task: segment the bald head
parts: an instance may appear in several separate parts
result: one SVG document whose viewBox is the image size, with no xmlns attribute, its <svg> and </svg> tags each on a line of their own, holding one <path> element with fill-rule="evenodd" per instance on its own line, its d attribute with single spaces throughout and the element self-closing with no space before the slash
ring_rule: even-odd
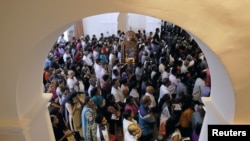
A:
<svg viewBox="0 0 250 141">
<path fill-rule="evenodd" d="M 128 131 L 131 132 L 135 131 L 138 127 L 137 128 L 137 124 L 130 124 L 128 127 Z"/>
<path fill-rule="evenodd" d="M 131 123 L 128 127 L 128 131 L 132 136 L 136 136 L 140 137 L 141 135 L 141 129 L 139 125 L 134 123 L 132 125 Z"/>
<path fill-rule="evenodd" d="M 71 79 L 75 74 L 75 72 L 73 70 L 69 70 L 68 73 L 68 75 Z"/>
</svg>

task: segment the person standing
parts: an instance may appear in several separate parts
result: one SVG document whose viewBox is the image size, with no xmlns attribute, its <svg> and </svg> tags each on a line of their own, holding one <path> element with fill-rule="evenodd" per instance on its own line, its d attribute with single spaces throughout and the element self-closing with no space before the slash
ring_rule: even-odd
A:
<svg viewBox="0 0 250 141">
<path fill-rule="evenodd" d="M 70 92 L 74 92 L 72 91 L 77 92 L 79 91 L 79 83 L 76 77 L 75 76 L 75 72 L 73 70 L 69 70 L 68 72 L 67 85 L 69 88 Z"/>
<path fill-rule="evenodd" d="M 99 115 L 98 113 L 95 119 L 95 121 L 97 125 L 96 136 L 97 134 L 97 141 L 110 141 L 108 129 L 107 122 L 107 120 L 104 115 L 100 113 Z"/>
<path fill-rule="evenodd" d="M 171 82 L 170 81 L 168 78 L 166 78 L 162 80 L 162 83 L 160 87 L 160 93 L 158 99 L 158 105 L 162 97 L 166 94 L 168 94 L 172 100 L 172 94 L 171 96 L 168 88 Z"/>
<path fill-rule="evenodd" d="M 124 141 L 129 139 L 126 138 L 126 135 L 128 131 L 128 126 L 131 124 L 137 124 L 137 122 L 134 118 L 134 113 L 130 110 L 125 110 L 123 113 L 123 133 L 125 136 L 124 137 Z"/>
<path fill-rule="evenodd" d="M 109 133 L 111 141 L 115 141 L 117 138 L 118 130 L 119 132 L 118 127 L 120 126 L 119 124 L 121 120 L 121 112 L 119 104 L 115 101 L 115 98 L 113 94 L 108 94 L 107 96 L 107 100 L 106 104 L 107 112 L 106 117 L 108 121 L 109 125 Z"/>
<path fill-rule="evenodd" d="M 58 38 L 57 43 L 58 44 L 62 46 L 65 46 L 66 44 L 66 40 L 64 38 L 64 34 L 60 34 L 62 35 Z"/>
<path fill-rule="evenodd" d="M 154 116 L 150 110 L 151 98 L 148 96 L 146 95 L 142 97 L 141 104 L 139 110 L 139 124 L 141 128 L 142 132 L 141 141 L 152 141 L 153 139 L 154 125 L 156 122 L 156 120 Z"/>
<path fill-rule="evenodd" d="M 155 110 L 153 109 L 156 108 L 156 103 L 154 95 L 154 87 L 152 86 L 148 86 L 146 87 L 146 91 L 145 95 L 150 97 L 151 101 L 149 107 L 151 110 Z"/>
<path fill-rule="evenodd" d="M 96 138 L 96 126 L 95 121 L 96 111 L 96 107 L 94 103 L 90 97 L 86 97 L 85 100 L 85 105 L 82 110 L 81 115 L 82 127 L 84 140 L 89 141 L 94 141 L 98 140 Z"/>
<path fill-rule="evenodd" d="M 67 137 L 68 139 L 71 135 L 73 138 L 73 134 L 75 134 L 71 131 L 67 132 L 65 131 L 68 131 L 67 128 L 64 129 L 59 126 L 59 119 L 56 117 L 58 116 L 52 115 L 50 116 L 53 130 L 55 138 L 56 141 L 68 141 Z"/>
<path fill-rule="evenodd" d="M 153 49 L 155 53 L 158 53 L 161 42 L 159 34 L 160 30 L 159 28 L 156 28 L 155 31 L 153 38 L 152 45 L 153 43 Z"/>
</svg>

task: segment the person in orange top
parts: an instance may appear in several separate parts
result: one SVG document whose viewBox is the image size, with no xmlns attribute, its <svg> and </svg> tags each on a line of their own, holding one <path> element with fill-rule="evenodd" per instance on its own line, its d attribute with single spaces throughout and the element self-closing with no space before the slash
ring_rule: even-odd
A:
<svg viewBox="0 0 250 141">
<path fill-rule="evenodd" d="M 49 67 L 45 67 L 44 69 L 43 78 L 43 82 L 44 86 L 45 86 L 49 78 L 50 74 Z"/>
<path fill-rule="evenodd" d="M 182 108 L 183 110 L 182 112 L 179 120 L 180 130 L 183 137 L 191 137 L 192 131 L 192 115 L 194 111 L 194 107 L 192 102 L 189 98 L 189 100 L 186 100 Z"/>
</svg>

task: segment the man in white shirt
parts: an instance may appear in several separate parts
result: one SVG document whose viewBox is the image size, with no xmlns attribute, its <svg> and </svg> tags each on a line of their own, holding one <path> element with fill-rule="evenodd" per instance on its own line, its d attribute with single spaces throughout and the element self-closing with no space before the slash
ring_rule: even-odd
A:
<svg viewBox="0 0 250 141">
<path fill-rule="evenodd" d="M 201 96 L 201 90 L 205 87 L 205 83 L 206 73 L 204 72 L 202 73 L 197 77 L 194 85 L 192 94 L 193 98 L 193 101 L 197 103 L 202 103 Z"/>
<path fill-rule="evenodd" d="M 136 65 L 135 73 L 136 79 L 139 83 L 141 80 L 143 72 L 143 68 L 141 63 L 139 62 L 137 66 Z"/>
<path fill-rule="evenodd" d="M 57 43 L 62 46 L 65 46 L 66 42 L 66 40 L 64 38 L 64 34 L 63 34 L 58 38 Z"/>
<path fill-rule="evenodd" d="M 95 46 L 93 50 L 93 58 L 95 62 L 97 58 L 98 60 L 99 56 L 99 47 Z"/>
<path fill-rule="evenodd" d="M 189 62 L 190 61 L 184 60 L 182 62 L 181 71 L 182 75 L 183 74 L 187 72 L 188 72 L 188 68 Z"/>
<path fill-rule="evenodd" d="M 168 74 L 167 70 L 164 70 L 161 74 L 161 79 L 163 80 L 167 78 L 169 78 L 169 72 Z"/>
<path fill-rule="evenodd" d="M 116 59 L 114 63 L 114 65 L 112 69 L 112 79 L 116 78 L 119 79 L 120 79 L 120 67 L 119 66 L 120 64 L 118 59 Z M 113 70 L 117 70 L 118 72 L 117 76 L 113 71 Z"/>
<path fill-rule="evenodd" d="M 70 92 L 74 91 L 78 92 L 79 90 L 79 83 L 75 76 L 75 72 L 73 70 L 69 70 L 68 72 L 67 85 L 69 88 Z"/>
<path fill-rule="evenodd" d="M 170 93 L 172 96 L 172 98 L 175 98 L 176 94 L 176 90 L 178 82 L 178 80 L 176 76 L 177 74 L 177 69 L 176 68 L 172 68 L 170 75 L 169 74 L 169 79 L 171 83 L 168 88 Z"/>
<path fill-rule="evenodd" d="M 109 55 L 109 63 L 111 69 L 113 66 L 113 64 L 116 58 L 114 50 L 113 49 Z"/>
<path fill-rule="evenodd" d="M 159 66 L 159 71 L 161 74 L 164 70 L 165 72 L 165 67 L 164 63 L 166 62 L 166 58 L 161 58 Z"/>
<path fill-rule="evenodd" d="M 111 83 L 112 87 L 111 90 L 111 94 L 113 94 L 115 99 L 115 102 L 119 104 L 123 104 L 124 102 L 124 97 L 122 91 L 120 89 L 120 83 L 118 79 L 113 79 Z"/>
<path fill-rule="evenodd" d="M 171 100 L 172 98 L 168 89 L 168 87 L 170 84 L 171 83 L 168 78 L 165 78 L 165 80 L 164 78 L 160 87 L 160 92 L 158 100 L 158 104 L 159 103 L 162 97 L 166 94 L 170 95 Z"/>
<path fill-rule="evenodd" d="M 70 54 L 68 49 L 66 49 L 63 55 L 63 59 L 65 64 L 67 61 L 68 56 L 72 62 L 72 58 Z"/>
<path fill-rule="evenodd" d="M 94 69 L 97 81 L 97 86 L 101 85 L 100 84 L 101 74 L 102 67 L 100 59 L 99 58 L 97 59 L 96 60 L 94 64 Z"/>
<path fill-rule="evenodd" d="M 102 67 L 100 73 L 100 85 L 101 87 L 104 82 L 103 77 L 105 74 L 109 74 L 108 69 L 108 64 L 106 63 L 102 63 Z"/>
<path fill-rule="evenodd" d="M 92 71 L 93 61 L 92 53 L 89 51 L 84 51 L 84 54 L 82 59 L 85 63 L 86 61 L 87 66 L 89 67 L 90 71 Z"/>
<path fill-rule="evenodd" d="M 129 94 L 129 95 L 133 97 L 137 105 L 138 103 L 139 105 L 139 98 L 140 96 L 138 91 L 139 85 L 140 84 L 136 81 L 132 81 L 131 84 L 132 88 Z"/>
<path fill-rule="evenodd" d="M 88 89 L 88 94 L 91 98 L 91 91 L 95 86 L 96 88 L 96 79 L 93 77 L 92 77 L 89 79 L 89 83 L 90 85 Z"/>
</svg>

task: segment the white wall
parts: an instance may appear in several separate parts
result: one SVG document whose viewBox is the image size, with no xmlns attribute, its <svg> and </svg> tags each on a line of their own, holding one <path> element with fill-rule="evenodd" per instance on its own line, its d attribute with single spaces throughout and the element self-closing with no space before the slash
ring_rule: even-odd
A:
<svg viewBox="0 0 250 141">
<path fill-rule="evenodd" d="M 129 13 L 128 16 L 128 25 L 130 30 L 137 32 L 138 30 L 142 30 L 141 31 L 145 29 L 146 27 L 146 16 L 137 14 Z"/>
<path fill-rule="evenodd" d="M 98 39 L 100 37 L 100 33 L 103 33 L 105 37 L 106 36 L 110 36 L 113 34 L 117 35 L 117 32 L 119 25 L 125 29 L 126 29 L 125 32 L 129 30 L 132 30 L 136 32 L 139 30 L 146 30 L 146 33 L 153 32 L 154 32 L 156 28 L 161 26 L 161 20 L 159 19 L 148 16 L 138 14 L 128 13 L 127 14 L 123 13 L 122 14 L 124 16 L 120 21 L 118 21 L 118 17 L 121 13 L 106 13 L 108 14 L 103 14 L 92 16 L 82 19 L 83 22 L 84 36 L 89 35 L 90 35 L 91 38 L 94 33 Z M 64 32 L 66 40 L 70 39 L 75 33 L 73 24 Z M 125 23 L 117 23 L 119 22 L 123 22 Z M 124 22 L 124 18 L 127 20 L 125 21 Z"/>
<path fill-rule="evenodd" d="M 75 32 L 74 25 L 71 25 L 64 33 L 65 37 L 64 35 L 66 41 L 69 41 L 71 39 L 73 39 L 71 38 L 75 36 Z"/>
<path fill-rule="evenodd" d="M 128 25 L 130 29 L 136 32 L 139 30 L 146 30 L 146 32 L 147 34 L 152 31 L 154 33 L 156 28 L 160 28 L 161 26 L 161 19 L 156 18 L 144 15 L 129 13 L 128 16 Z"/>
<path fill-rule="evenodd" d="M 160 19 L 148 16 L 146 16 L 146 29 L 145 27 L 147 35 L 149 32 L 153 32 L 154 33 L 156 28 L 160 28 L 161 26 L 161 20 Z"/>
<path fill-rule="evenodd" d="M 98 39 L 100 37 L 100 33 L 103 33 L 105 37 L 106 36 L 111 36 L 113 34 L 117 35 L 117 25 L 118 21 L 117 21 L 119 13 L 110 13 L 106 14 L 102 14 L 85 18 L 81 21 L 83 21 L 84 37 L 85 36 L 88 34 L 91 38 L 94 33 Z"/>
</svg>

